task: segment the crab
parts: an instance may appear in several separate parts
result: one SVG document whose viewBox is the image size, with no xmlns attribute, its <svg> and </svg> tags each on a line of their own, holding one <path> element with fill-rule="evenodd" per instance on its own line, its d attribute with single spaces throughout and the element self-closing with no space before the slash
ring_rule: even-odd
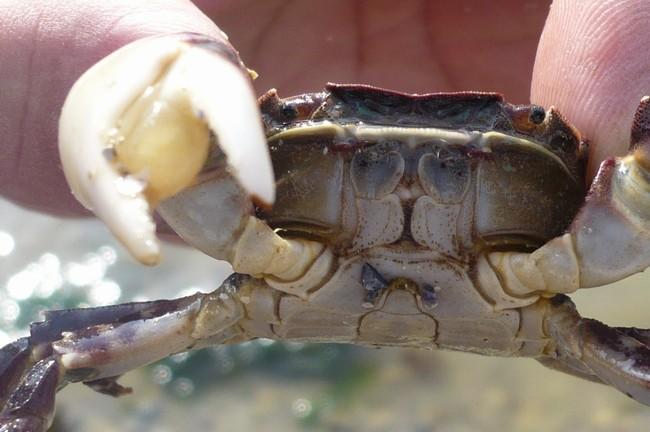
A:
<svg viewBox="0 0 650 432">
<path fill-rule="evenodd" d="M 187 297 L 86 309 L 46 311 L 42 322 L 32 324 L 29 336 L 0 348 L 0 431 L 45 431 L 53 420 L 56 392 L 69 383 L 82 382 L 99 392 L 117 396 L 130 392 L 116 381 L 122 374 L 175 353 L 258 338 L 458 350 L 488 355 L 533 357 L 552 369 L 614 387 L 643 404 L 650 405 L 650 330 L 609 326 L 580 316 L 568 295 L 580 288 L 600 286 L 641 271 L 650 265 L 650 97 L 642 99 L 634 119 L 629 154 L 603 162 L 594 181 L 586 188 L 587 143 L 555 108 L 508 104 L 500 94 L 473 92 L 412 95 L 361 85 L 327 85 L 324 91 L 281 99 L 274 89 L 255 101 L 248 71 L 230 44 L 190 33 L 139 40 L 116 51 L 86 72 L 72 88 L 61 112 L 59 144 L 64 173 L 76 198 L 99 217 L 139 262 L 155 265 L 161 255 L 153 215 L 154 209 L 183 240 L 216 259 L 229 261 L 236 272 L 212 293 L 198 293 Z"/>
</svg>

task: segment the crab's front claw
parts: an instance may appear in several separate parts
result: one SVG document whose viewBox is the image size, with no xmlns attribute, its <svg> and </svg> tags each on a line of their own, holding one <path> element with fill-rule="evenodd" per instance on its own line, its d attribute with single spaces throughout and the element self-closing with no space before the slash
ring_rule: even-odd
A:
<svg viewBox="0 0 650 432">
<path fill-rule="evenodd" d="M 74 194 L 83 205 L 95 213 L 139 261 L 150 265 L 159 260 L 159 247 L 151 212 L 158 203 L 211 176 L 228 176 L 248 196 L 270 205 L 274 200 L 273 174 L 256 100 L 247 71 L 228 42 L 197 35 L 180 34 L 144 39 L 121 48 L 92 67 L 74 84 L 64 104 L 60 120 L 59 145 L 64 172 Z M 215 165 L 224 155 L 227 173 L 216 172 Z"/>
<path fill-rule="evenodd" d="M 569 293 L 581 288 L 596 287 L 617 281 L 650 267 L 650 97 L 646 96 L 642 100 L 636 112 L 632 127 L 629 153 L 623 157 L 606 159 L 601 165 L 583 205 L 564 235 L 555 238 L 530 254 L 515 252 L 494 252 L 490 254 L 490 261 L 509 292 L 527 296 L 532 293 L 551 296 L 557 293 Z"/>
<path fill-rule="evenodd" d="M 571 237 L 575 252 L 571 260 L 576 264 L 580 287 L 596 287 L 622 279 L 630 275 L 644 270 L 650 266 L 650 97 L 646 96 L 641 101 L 636 111 L 631 130 L 629 153 L 625 157 L 608 159 L 602 163 L 598 173 L 592 184 L 585 203 L 566 234 Z"/>
</svg>

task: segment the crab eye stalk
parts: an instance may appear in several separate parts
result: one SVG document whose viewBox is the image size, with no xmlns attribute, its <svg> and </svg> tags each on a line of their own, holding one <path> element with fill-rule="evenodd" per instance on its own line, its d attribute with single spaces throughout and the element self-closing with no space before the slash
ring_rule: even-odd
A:
<svg viewBox="0 0 650 432">
<path fill-rule="evenodd" d="M 534 124 L 536 125 L 540 125 L 545 120 L 546 114 L 546 113 L 543 107 L 536 105 L 532 105 L 530 109 L 529 116 L 529 121 Z"/>
<path fill-rule="evenodd" d="M 539 126 L 543 124 L 547 117 L 545 109 L 543 107 L 535 105 L 507 105 L 505 109 L 515 129 L 523 133 L 529 133 L 536 129 Z"/>
</svg>

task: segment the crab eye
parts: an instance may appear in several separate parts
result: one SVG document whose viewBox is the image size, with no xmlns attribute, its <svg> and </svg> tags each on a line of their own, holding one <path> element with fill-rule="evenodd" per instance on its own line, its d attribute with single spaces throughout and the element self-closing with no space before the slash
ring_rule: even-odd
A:
<svg viewBox="0 0 650 432">
<path fill-rule="evenodd" d="M 530 122 L 536 125 L 537 125 L 541 124 L 544 120 L 546 116 L 546 114 L 544 108 L 540 106 L 534 105 L 530 108 L 529 118 Z"/>
</svg>

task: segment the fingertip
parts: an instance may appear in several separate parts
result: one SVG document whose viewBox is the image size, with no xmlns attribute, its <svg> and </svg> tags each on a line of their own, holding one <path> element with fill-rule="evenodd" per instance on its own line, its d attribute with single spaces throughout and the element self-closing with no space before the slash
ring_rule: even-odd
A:
<svg viewBox="0 0 650 432">
<path fill-rule="evenodd" d="M 593 176 L 600 162 L 609 156 L 625 154 L 629 145 L 630 131 L 634 113 L 641 97 L 650 92 L 650 53 L 647 49 L 650 44 L 650 34 L 647 30 L 647 23 L 650 19 L 650 3 L 645 0 L 632 0 L 625 2 L 594 2 L 590 0 L 556 0 L 552 6 L 538 48 L 531 85 L 531 102 L 546 106 L 555 105 L 591 142 L 591 154 L 589 172 Z"/>
</svg>

